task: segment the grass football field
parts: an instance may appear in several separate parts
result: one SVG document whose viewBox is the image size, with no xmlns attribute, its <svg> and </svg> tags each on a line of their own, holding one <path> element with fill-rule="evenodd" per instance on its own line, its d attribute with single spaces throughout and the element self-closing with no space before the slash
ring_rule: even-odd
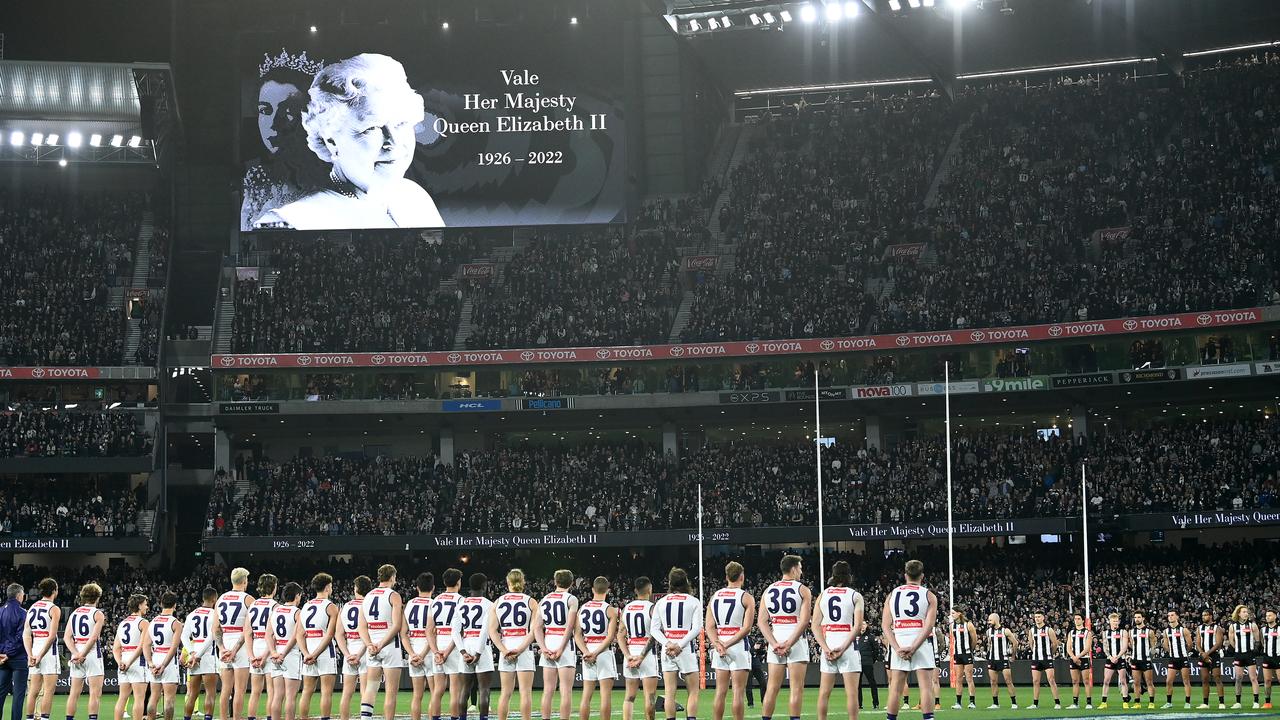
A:
<svg viewBox="0 0 1280 720">
<path fill-rule="evenodd" d="M 1163 693 L 1157 699 L 1157 709 L 1121 709 L 1121 700 L 1113 689 L 1109 709 L 1103 710 L 1095 708 L 1100 699 L 1096 696 L 1094 710 L 1068 710 L 1064 707 L 1070 704 L 1070 688 L 1063 694 L 1064 710 L 1053 710 L 1051 696 L 1046 687 L 1042 692 L 1040 710 L 1029 709 L 1031 688 L 1018 688 L 1020 709 L 1014 710 L 1009 707 L 1008 697 L 1002 694 L 1000 710 L 985 710 L 990 701 L 990 693 L 979 687 L 978 709 L 951 710 L 954 696 L 947 687 L 943 688 L 944 707 L 935 714 L 939 718 L 971 718 L 975 720 L 1011 720 L 1065 718 L 1089 718 L 1108 720 L 1115 718 L 1140 717 L 1146 720 L 1186 720 L 1211 716 L 1240 718 L 1253 717 L 1280 717 L 1280 710 L 1252 710 L 1246 685 L 1245 710 L 1217 710 L 1216 696 L 1212 697 L 1211 710 L 1195 710 L 1194 706 L 1200 702 L 1200 687 L 1193 687 L 1193 710 L 1185 710 L 1175 687 L 1175 708 L 1162 711 Z M 806 690 L 802 716 L 806 720 L 816 720 L 817 688 Z M 863 699 L 867 706 L 859 714 L 869 718 L 882 718 L 885 714 L 883 707 L 887 694 L 881 687 L 880 698 L 883 706 L 878 710 L 872 708 L 869 693 L 864 690 Z M 701 694 L 698 717 L 702 720 L 711 720 L 714 691 L 709 689 Z M 829 716 L 830 720 L 845 719 L 842 691 L 837 687 Z M 50 719 L 57 720 L 65 719 L 65 695 L 55 697 Z M 116 696 L 104 694 L 100 719 L 111 720 Z M 403 691 L 398 698 L 397 715 L 409 718 L 410 694 Z M 614 689 L 612 720 L 621 719 L 623 694 L 622 689 Z M 785 688 L 774 716 L 778 720 L 786 720 Z M 746 708 L 746 720 L 759 720 L 760 706 L 758 696 L 755 706 Z M 78 715 L 79 720 L 87 719 L 86 697 L 82 694 Z M 533 706 L 534 718 L 538 718 L 541 693 L 535 690 Z M 905 710 L 898 714 L 903 718 L 921 718 L 919 710 Z M 492 694 L 491 716 L 496 720 L 498 692 Z M 593 720 L 599 719 L 598 693 L 590 715 Z M 180 691 L 176 717 L 181 718 L 183 696 Z M 358 699 L 353 699 L 352 716 L 358 718 Z M 333 718 L 338 718 L 338 696 L 335 692 Z M 518 705 L 513 701 L 512 719 L 519 719 Z M 318 719 L 316 700 L 309 718 Z M 375 717 L 380 717 L 382 698 L 380 693 Z M 1233 702 L 1232 689 L 1228 687 L 1227 706 Z M 129 707 L 131 720 L 139 720 L 140 716 Z M 574 693 L 575 720 L 579 693 Z M 685 694 L 681 690 L 678 701 L 685 703 Z M 916 690 L 912 689 L 912 702 L 917 700 Z M 642 720 L 643 715 L 637 712 L 635 720 Z M 266 713 L 260 712 L 255 715 L 262 719 Z M 679 719 L 684 720 L 686 713 L 679 713 Z M 469 716 L 474 719 L 476 715 L 473 710 Z M 664 715 L 659 711 L 658 720 Z"/>
</svg>

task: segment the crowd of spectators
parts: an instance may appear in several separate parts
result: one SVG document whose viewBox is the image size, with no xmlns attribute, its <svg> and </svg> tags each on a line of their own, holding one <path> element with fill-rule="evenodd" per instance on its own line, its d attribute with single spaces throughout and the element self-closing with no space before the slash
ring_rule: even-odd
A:
<svg viewBox="0 0 1280 720">
<path fill-rule="evenodd" d="M 115 479 L 103 481 L 65 476 L 44 478 L 26 477 L 9 479 L 0 485 L 0 534 L 11 535 L 70 537 L 94 536 L 105 537 L 125 537 L 138 535 L 137 518 L 139 499 L 137 494 L 123 487 L 121 482 Z"/>
<path fill-rule="evenodd" d="M 244 279 L 236 281 L 232 348 L 233 352 L 286 352 L 431 351 L 451 348 L 458 321 L 460 293 L 439 293 L 439 281 L 451 275 L 464 248 L 458 243 L 444 243 L 434 238 L 407 237 L 401 234 L 356 234 L 349 240 L 316 239 L 277 245 L 270 256 L 269 269 L 280 271 L 272 287 L 264 288 L 261 280 Z"/>
<path fill-rule="evenodd" d="M 16 457 L 125 457 L 145 455 L 151 451 L 153 439 L 132 412 L 92 412 L 72 410 L 41 410 L 32 408 L 0 412 L 0 458 Z"/>
<path fill-rule="evenodd" d="M 124 332 L 123 309 L 110 306 L 110 288 L 129 278 L 133 268 L 133 252 L 144 204 L 141 198 L 132 194 L 68 194 L 28 187 L 20 192 L 0 189 L 0 250 L 5 260 L 0 265 L 0 365 L 23 366 L 54 365 L 119 365 L 122 361 Z"/>
<path fill-rule="evenodd" d="M 675 281 L 678 263 L 674 238 L 658 232 L 627 236 L 619 229 L 592 229 L 544 230 L 508 262 L 503 283 L 487 285 L 476 298 L 467 348 L 478 349 L 611 345 L 663 343 L 667 340 L 679 295 Z"/>
<path fill-rule="evenodd" d="M 697 523 L 697 491 L 702 488 L 705 527 L 811 526 L 817 522 L 814 451 L 808 442 L 744 440 L 690 450 L 681 461 L 641 442 L 552 448 L 524 446 L 462 452 L 451 467 L 434 457 L 356 459 L 302 458 L 281 463 L 258 459 L 243 469 L 247 490 L 239 491 L 225 478 L 210 503 L 208 531 L 218 534 L 247 535 L 292 531 L 328 534 L 490 532 L 553 530 L 615 531 L 694 527 Z M 1079 440 L 1010 429 L 958 432 L 952 437 L 953 514 L 959 520 L 1077 516 L 1081 505 L 1078 468 L 1087 461 L 1091 511 L 1103 516 L 1150 512 L 1234 510 L 1280 506 L 1280 423 L 1270 419 L 1179 422 L 1146 429 L 1116 430 Z M 882 450 L 839 442 L 823 451 L 824 522 L 836 525 L 935 521 L 946 517 L 945 452 L 942 437 L 925 436 Z"/>
</svg>

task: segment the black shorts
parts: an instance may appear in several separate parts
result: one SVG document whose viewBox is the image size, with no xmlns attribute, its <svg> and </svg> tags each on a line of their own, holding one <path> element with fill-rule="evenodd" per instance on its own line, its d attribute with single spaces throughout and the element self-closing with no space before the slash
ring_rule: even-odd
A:
<svg viewBox="0 0 1280 720">
<path fill-rule="evenodd" d="M 1252 666 L 1257 662 L 1257 657 L 1255 653 L 1237 653 L 1233 658 L 1233 665 L 1236 667 L 1247 667 Z"/>
<path fill-rule="evenodd" d="M 1167 666 L 1169 670 L 1181 670 L 1189 668 L 1190 658 L 1169 658 L 1167 662 Z"/>
<path fill-rule="evenodd" d="M 998 672 L 1010 669 L 1010 660 L 1000 660 L 994 659 L 988 661 L 988 667 L 990 672 Z"/>
<path fill-rule="evenodd" d="M 1198 666 L 1203 669 L 1220 669 L 1221 657 L 1219 653 L 1210 653 L 1207 660 L 1201 655 L 1198 661 Z"/>
<path fill-rule="evenodd" d="M 967 653 L 965 654 L 956 654 L 953 659 L 954 664 L 958 666 L 965 666 L 973 664 L 973 658 L 972 654 Z"/>
<path fill-rule="evenodd" d="M 1085 658 L 1078 662 L 1067 659 L 1071 670 L 1080 671 L 1088 671 L 1091 667 L 1091 663 L 1089 659 Z"/>
<path fill-rule="evenodd" d="M 1129 661 L 1131 668 L 1136 671 L 1142 672 L 1151 671 L 1152 669 L 1152 661 L 1148 660 L 1140 660 L 1134 659 Z"/>
<path fill-rule="evenodd" d="M 1047 660 L 1031 660 L 1031 669 L 1034 671 L 1048 671 L 1052 672 L 1054 668 L 1054 662 Z"/>
<path fill-rule="evenodd" d="M 1122 658 L 1114 662 L 1107 660 L 1104 665 L 1105 669 L 1115 671 L 1122 671 L 1127 670 L 1129 666 L 1127 661 Z"/>
<path fill-rule="evenodd" d="M 1262 667 L 1267 670 L 1280 670 L 1280 656 L 1263 656 L 1262 661 Z"/>
</svg>

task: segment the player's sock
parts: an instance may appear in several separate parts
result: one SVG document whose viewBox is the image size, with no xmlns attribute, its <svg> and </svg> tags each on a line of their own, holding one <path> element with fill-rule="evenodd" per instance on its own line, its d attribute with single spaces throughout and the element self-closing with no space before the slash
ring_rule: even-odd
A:
<svg viewBox="0 0 1280 720">
<path fill-rule="evenodd" d="M 1241 702 L 1241 693 L 1237 692 L 1235 696 L 1235 703 L 1238 703 L 1237 704 Z M 30 716 L 28 716 L 28 720 L 30 720 Z"/>
<path fill-rule="evenodd" d="M 922 720 L 933 720 L 935 714 L 931 712 L 922 712 Z"/>
<path fill-rule="evenodd" d="M 1253 695 L 1253 702 L 1254 704 L 1258 704 L 1259 699 L 1259 695 L 1255 692 Z M 47 715 L 43 717 L 47 720 Z"/>
<path fill-rule="evenodd" d="M 998 698 L 998 694 L 993 693 L 992 698 L 992 704 L 994 705 L 998 705 L 999 703 Z"/>
<path fill-rule="evenodd" d="M 204 716 L 204 720 L 213 720 L 213 715 L 210 713 L 206 713 Z"/>
<path fill-rule="evenodd" d="M 1073 704 L 1078 705 L 1079 696 L 1077 695 L 1078 696 L 1073 696 Z"/>
<path fill-rule="evenodd" d="M 886 713 L 886 720 L 897 720 L 897 715 L 893 713 Z"/>
<path fill-rule="evenodd" d="M 67 715 L 65 716 L 66 720 L 74 720 L 74 716 L 72 715 Z"/>
<path fill-rule="evenodd" d="M 1166 702 L 1171 703 L 1172 703 L 1172 697 L 1173 697 L 1171 693 L 1166 694 Z"/>
<path fill-rule="evenodd" d="M 1011 704 L 1017 704 L 1017 699 L 1015 695 L 1010 695 L 1011 700 Z"/>
<path fill-rule="evenodd" d="M 360 708 L 360 716 L 362 719 L 367 718 L 371 718 L 373 714 L 373 706 L 370 704 L 361 703 Z"/>
</svg>

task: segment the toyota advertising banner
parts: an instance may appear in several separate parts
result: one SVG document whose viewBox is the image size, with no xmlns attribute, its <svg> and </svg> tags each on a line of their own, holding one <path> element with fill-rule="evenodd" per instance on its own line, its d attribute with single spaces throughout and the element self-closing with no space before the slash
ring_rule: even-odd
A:
<svg viewBox="0 0 1280 720">
<path fill-rule="evenodd" d="M 1240 310 L 1219 311 L 1002 328 L 888 334 L 860 337 L 824 338 L 635 346 L 549 348 L 415 352 L 264 354 L 219 354 L 211 357 L 213 369 L 330 368 L 373 367 L 378 368 L 620 362 L 677 360 L 690 362 L 711 359 L 803 355 L 880 350 L 954 347 L 1078 338 L 1153 332 L 1219 328 L 1264 322 L 1262 308 Z"/>
<path fill-rule="evenodd" d="M 61 380 L 87 380 L 98 379 L 103 376 L 102 369 L 97 367 L 9 367 L 0 369 L 0 380 L 36 380 L 40 381 Z"/>
</svg>

